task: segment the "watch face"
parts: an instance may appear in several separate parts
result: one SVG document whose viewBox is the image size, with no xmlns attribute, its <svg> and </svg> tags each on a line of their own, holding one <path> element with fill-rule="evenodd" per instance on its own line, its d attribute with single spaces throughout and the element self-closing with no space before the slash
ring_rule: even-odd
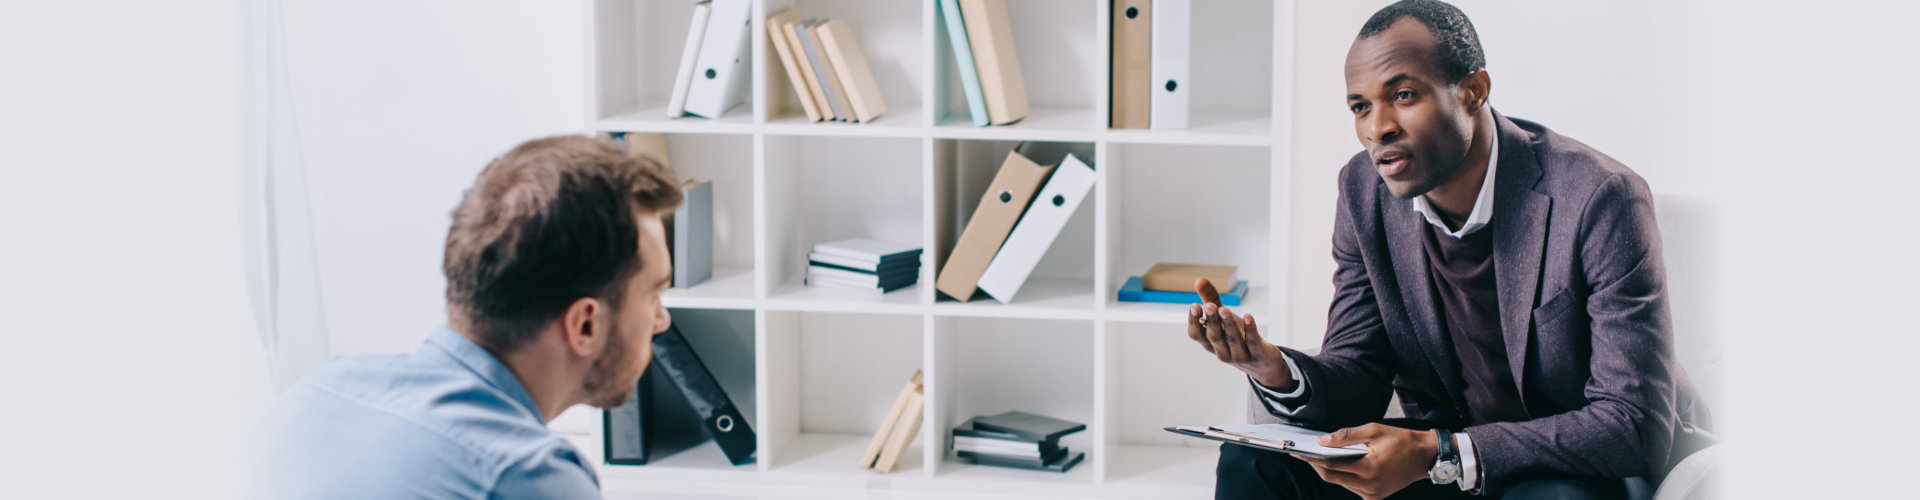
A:
<svg viewBox="0 0 1920 500">
<path fill-rule="evenodd" d="M 1436 484 L 1450 484 L 1456 481 L 1460 474 L 1459 468 L 1451 462 L 1441 462 L 1430 470 L 1430 479 Z"/>
</svg>

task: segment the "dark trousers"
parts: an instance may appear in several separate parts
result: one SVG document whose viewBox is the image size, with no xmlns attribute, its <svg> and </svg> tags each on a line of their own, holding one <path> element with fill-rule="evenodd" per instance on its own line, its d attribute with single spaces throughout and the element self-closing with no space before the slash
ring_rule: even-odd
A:
<svg viewBox="0 0 1920 500">
<path fill-rule="evenodd" d="M 1288 500 L 1355 499 L 1357 495 L 1339 486 L 1322 480 L 1308 463 L 1288 455 L 1235 444 L 1223 444 L 1217 469 L 1216 500 L 1241 499 L 1284 499 Z M 1575 499 L 1580 500 L 1627 499 L 1627 486 L 1623 480 L 1594 478 L 1544 478 L 1525 481 L 1497 494 L 1504 500 Z M 1454 484 L 1437 485 L 1423 479 L 1388 497 L 1392 499 L 1434 499 L 1475 498 Z"/>
</svg>

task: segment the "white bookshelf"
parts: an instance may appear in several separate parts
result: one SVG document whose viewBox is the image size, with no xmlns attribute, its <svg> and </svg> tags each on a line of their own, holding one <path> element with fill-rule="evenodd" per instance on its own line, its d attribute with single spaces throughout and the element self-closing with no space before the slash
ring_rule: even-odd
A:
<svg viewBox="0 0 1920 500">
<path fill-rule="evenodd" d="M 1184 130 L 1108 130 L 1109 0 L 1019 0 L 1007 2 L 1033 115 L 1009 126 L 974 127 L 968 122 L 944 29 L 934 0 L 754 0 L 752 20 L 752 85 L 748 101 L 717 120 L 663 115 L 694 3 L 690 0 L 586 0 L 587 128 L 597 132 L 665 132 L 672 164 L 683 177 L 715 181 L 715 269 L 712 281 L 667 293 L 664 300 L 760 436 L 756 463 L 731 467 L 710 443 L 638 466 L 601 465 L 598 433 L 575 437 L 597 466 L 609 497 L 652 492 L 836 497 L 850 490 L 885 490 L 895 495 L 1011 493 L 1043 497 L 1211 498 L 1216 447 L 1163 432 L 1163 426 L 1244 419 L 1244 379 L 1185 339 L 1182 305 L 1121 303 L 1112 298 L 1126 278 L 1161 260 L 1237 263 L 1253 289 L 1239 310 L 1256 314 L 1269 341 L 1287 343 L 1280 311 L 1286 303 L 1286 204 L 1273 198 L 1287 191 L 1287 91 L 1292 1 L 1202 0 L 1194 3 L 1191 128 Z M 967 304 L 937 298 L 933 278 L 1007 152 L 1021 141 L 1071 142 L 1092 148 L 1098 184 L 1010 305 L 979 297 Z M 889 111 L 870 124 L 808 123 L 761 22 L 791 5 L 810 17 L 845 19 L 868 58 Z M 1017 409 L 1085 422 L 1089 429 L 1065 440 L 1088 457 L 1067 474 L 972 466 L 944 449 L 948 430 L 971 417 Z M 883 295 L 806 288 L 801 282 L 811 245 L 852 236 L 914 242 L 926 248 L 919 285 Z M 910 454 L 891 475 L 860 469 L 853 464 L 913 369 L 926 370 L 926 418 Z M 698 339 L 712 329 L 731 329 L 714 339 Z"/>
</svg>

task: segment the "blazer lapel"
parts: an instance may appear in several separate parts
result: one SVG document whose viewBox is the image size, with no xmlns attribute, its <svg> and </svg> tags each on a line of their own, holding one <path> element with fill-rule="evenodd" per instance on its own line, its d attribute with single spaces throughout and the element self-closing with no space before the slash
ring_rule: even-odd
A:
<svg viewBox="0 0 1920 500">
<path fill-rule="evenodd" d="M 1402 309 L 1438 378 L 1447 389 L 1449 400 L 1464 411 L 1465 402 L 1457 397 L 1465 390 L 1459 378 L 1459 366 L 1448 339 L 1444 338 L 1437 313 L 1440 307 L 1432 289 L 1422 233 L 1429 223 L 1412 209 L 1411 202 L 1393 196 L 1382 183 L 1379 197 L 1395 273 L 1399 286 Z"/>
<path fill-rule="evenodd" d="M 1500 143 L 1500 159 L 1495 181 L 1495 206 L 1489 229 L 1493 231 L 1494 259 L 1501 323 L 1510 369 L 1524 407 L 1526 393 L 1523 379 L 1531 328 L 1531 314 L 1538 291 L 1553 199 L 1532 189 L 1543 175 L 1532 147 L 1530 135 L 1496 112 L 1497 131 Z"/>
</svg>

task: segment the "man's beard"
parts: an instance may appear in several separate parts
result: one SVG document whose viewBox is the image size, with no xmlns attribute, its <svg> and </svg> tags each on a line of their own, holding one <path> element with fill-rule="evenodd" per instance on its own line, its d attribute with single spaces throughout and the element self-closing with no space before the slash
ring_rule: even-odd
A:
<svg viewBox="0 0 1920 500">
<path fill-rule="evenodd" d="M 589 395 L 588 404 L 594 407 L 605 409 L 612 409 L 625 404 L 632 395 L 634 387 L 618 380 L 621 370 L 627 365 L 633 355 L 627 347 L 617 322 L 610 325 L 608 342 L 605 349 L 594 359 L 584 384 L 584 390 Z"/>
</svg>

